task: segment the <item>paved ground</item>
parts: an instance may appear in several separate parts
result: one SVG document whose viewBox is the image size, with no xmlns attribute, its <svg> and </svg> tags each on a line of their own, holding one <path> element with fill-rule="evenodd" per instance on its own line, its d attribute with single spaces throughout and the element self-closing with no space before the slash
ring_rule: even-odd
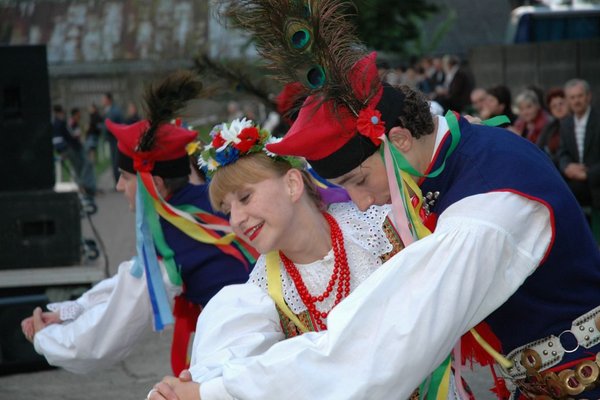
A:
<svg viewBox="0 0 600 400">
<path fill-rule="evenodd" d="M 169 349 L 171 338 L 171 330 L 160 333 L 154 333 L 149 330 L 148 334 L 133 350 L 130 356 L 123 362 L 107 370 L 91 375 L 76 375 L 59 369 L 0 377 L 0 399 L 23 400 L 98 400 L 103 399 L 142 400 L 153 384 L 165 375 L 170 374 Z M 111 180 L 108 174 L 101 177 L 99 186 L 105 191 L 97 200 L 100 211 L 92 218 L 105 243 L 110 260 L 111 272 L 115 271 L 118 262 L 128 259 L 134 254 L 134 218 L 121 194 L 113 191 L 111 187 Z M 467 374 L 467 378 L 479 399 L 492 399 L 495 397 L 486 389 L 490 386 L 488 372 L 477 371 L 473 374 Z M 83 224 L 84 232 L 89 228 L 84 220 Z"/>
</svg>

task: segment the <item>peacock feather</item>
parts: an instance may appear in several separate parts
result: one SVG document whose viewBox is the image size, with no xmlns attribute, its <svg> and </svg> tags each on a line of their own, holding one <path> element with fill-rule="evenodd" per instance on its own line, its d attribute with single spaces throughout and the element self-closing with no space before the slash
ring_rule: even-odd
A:
<svg viewBox="0 0 600 400">
<path fill-rule="evenodd" d="M 190 71 L 177 71 L 166 78 L 157 85 L 150 85 L 146 90 L 144 94 L 144 111 L 146 118 L 150 124 L 149 128 L 140 138 L 136 151 L 142 152 L 151 150 L 154 144 L 156 132 L 161 125 L 165 123 L 169 123 L 175 118 L 177 113 L 185 107 L 187 102 L 198 97 L 202 90 L 202 83 L 197 80 L 197 75 Z"/>
<path fill-rule="evenodd" d="M 357 37 L 351 18 L 356 12 L 355 4 L 346 0 L 220 0 L 221 16 L 234 27 L 239 28 L 249 33 L 254 40 L 259 54 L 265 58 L 275 77 L 285 83 L 300 82 L 305 86 L 309 94 L 317 94 L 320 101 L 334 100 L 335 104 L 344 104 L 355 113 L 362 108 L 376 89 L 375 85 L 364 98 L 357 98 L 348 79 L 349 72 L 354 64 L 366 54 L 366 50 Z"/>
</svg>

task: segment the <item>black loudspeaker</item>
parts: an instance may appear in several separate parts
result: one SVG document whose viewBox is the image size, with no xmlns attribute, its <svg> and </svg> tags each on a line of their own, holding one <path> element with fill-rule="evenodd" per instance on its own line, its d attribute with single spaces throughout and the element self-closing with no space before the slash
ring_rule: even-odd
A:
<svg viewBox="0 0 600 400">
<path fill-rule="evenodd" d="M 54 184 L 54 170 L 48 74 L 45 46 L 0 46 L 0 191 L 11 191 L 51 189 Z"/>
<path fill-rule="evenodd" d="M 0 192 L 0 269 L 34 268 L 41 267 L 66 266 L 77 264 L 81 261 L 81 227 L 79 198 L 77 192 L 27 191 L 25 192 Z"/>
<path fill-rule="evenodd" d="M 37 354 L 34 349 L 33 344 L 27 341 L 22 332 L 20 324 L 23 319 L 32 315 L 34 308 L 38 306 L 43 308 L 48 302 L 47 296 L 41 294 L 34 294 L 30 295 L 6 297 L 0 297 L 0 328 L 0 375 L 4 375 L 14 373 L 19 373 L 50 368 L 44 357 Z"/>
</svg>

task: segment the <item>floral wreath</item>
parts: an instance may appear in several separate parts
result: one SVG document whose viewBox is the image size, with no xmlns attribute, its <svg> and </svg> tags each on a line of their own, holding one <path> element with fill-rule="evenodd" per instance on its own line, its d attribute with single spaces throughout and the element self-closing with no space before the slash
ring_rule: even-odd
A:
<svg viewBox="0 0 600 400">
<path fill-rule="evenodd" d="M 210 135 L 212 139 L 210 143 L 203 146 L 198 142 L 191 144 L 188 148 L 188 153 L 197 157 L 197 164 L 210 180 L 219 168 L 234 163 L 241 157 L 249 154 L 262 152 L 271 158 L 287 162 L 293 167 L 298 168 L 303 168 L 304 164 L 300 158 L 289 156 L 280 156 L 267 150 L 265 146 L 271 143 L 276 143 L 282 139 L 272 137 L 269 131 L 261 128 L 252 121 L 245 118 L 233 120 L 231 123 L 222 123 L 217 125 L 211 130 Z"/>
</svg>

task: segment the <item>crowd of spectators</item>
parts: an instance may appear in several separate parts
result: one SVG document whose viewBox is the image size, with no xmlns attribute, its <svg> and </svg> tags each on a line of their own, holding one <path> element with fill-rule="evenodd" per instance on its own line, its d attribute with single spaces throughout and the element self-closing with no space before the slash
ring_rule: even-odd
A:
<svg viewBox="0 0 600 400">
<path fill-rule="evenodd" d="M 510 121 L 502 126 L 536 145 L 547 154 L 571 189 L 589 220 L 596 239 L 600 242 L 600 112 L 592 106 L 592 92 L 588 82 L 580 79 L 569 80 L 560 87 L 542 88 L 531 85 L 513 94 L 508 86 L 500 84 L 488 87 L 477 87 L 472 73 L 456 56 L 447 55 L 442 57 L 425 57 L 409 66 L 390 67 L 387 63 L 379 63 L 379 73 L 383 80 L 391 85 L 408 85 L 425 93 L 431 101 L 433 113 L 441 114 L 451 110 L 481 118 L 485 120 L 501 115 L 507 116 Z"/>
</svg>

